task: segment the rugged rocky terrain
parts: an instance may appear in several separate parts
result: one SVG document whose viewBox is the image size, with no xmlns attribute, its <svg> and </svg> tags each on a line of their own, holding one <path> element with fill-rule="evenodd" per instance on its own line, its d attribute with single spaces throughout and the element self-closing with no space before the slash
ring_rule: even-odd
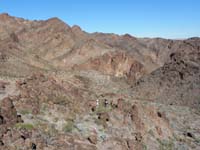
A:
<svg viewBox="0 0 200 150">
<path fill-rule="evenodd" d="M 78 26 L 71 27 L 56 17 L 43 21 L 32 21 L 14 17 L 7 14 L 0 14 L 0 149 L 5 150 L 90 150 L 190 150 L 200 150 L 200 144 L 200 38 L 191 38 L 183 40 L 173 40 L 158 38 L 137 38 L 128 34 L 124 35 L 97 33 L 90 34 L 84 31 Z"/>
</svg>

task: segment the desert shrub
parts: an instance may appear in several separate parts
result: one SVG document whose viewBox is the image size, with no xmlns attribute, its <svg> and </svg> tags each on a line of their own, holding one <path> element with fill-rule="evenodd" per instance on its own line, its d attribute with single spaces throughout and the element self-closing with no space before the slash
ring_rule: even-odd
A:
<svg viewBox="0 0 200 150">
<path fill-rule="evenodd" d="M 19 129 L 24 129 L 31 130 L 35 127 L 31 124 L 25 123 L 18 123 L 14 125 L 16 126 L 15 127 Z"/>
<path fill-rule="evenodd" d="M 55 96 L 54 103 L 55 104 L 62 105 L 66 105 L 68 100 L 66 96 L 61 95 L 56 97 Z"/>
<path fill-rule="evenodd" d="M 24 110 L 20 110 L 20 114 L 24 115 L 32 113 L 31 112 L 31 110 L 25 109 Z"/>
<path fill-rule="evenodd" d="M 157 140 L 159 143 L 160 144 L 159 149 L 162 150 L 174 150 L 174 142 L 173 144 L 172 140 L 163 140 L 157 139 Z"/>
<path fill-rule="evenodd" d="M 72 131 L 75 126 L 74 127 L 74 122 L 70 120 L 65 124 L 67 125 L 64 125 L 63 131 L 66 132 L 72 132 Z"/>
</svg>

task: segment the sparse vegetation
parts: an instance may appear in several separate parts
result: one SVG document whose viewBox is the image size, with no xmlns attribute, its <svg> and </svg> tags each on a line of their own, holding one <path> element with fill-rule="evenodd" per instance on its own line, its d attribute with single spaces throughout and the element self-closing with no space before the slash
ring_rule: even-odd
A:
<svg viewBox="0 0 200 150">
<path fill-rule="evenodd" d="M 196 138 L 195 141 L 196 143 L 200 144 L 200 138 Z"/>
<path fill-rule="evenodd" d="M 56 136 L 58 132 L 55 127 L 54 125 L 48 125 L 45 131 L 45 133 L 49 135 L 50 136 Z"/>
<path fill-rule="evenodd" d="M 144 144 L 146 143 L 142 143 L 142 150 L 147 150 L 147 145 Z"/>
<path fill-rule="evenodd" d="M 99 119 L 95 118 L 95 123 L 98 125 L 102 125 L 103 126 L 104 125 L 104 121 Z"/>
<path fill-rule="evenodd" d="M 153 138 L 155 136 L 154 133 L 152 129 L 151 128 L 148 132 Z"/>
<path fill-rule="evenodd" d="M 22 109 L 24 110 L 20 110 L 20 114 L 24 115 L 28 114 L 31 114 L 31 111 L 27 109 Z"/>
<path fill-rule="evenodd" d="M 74 122 L 70 120 L 69 120 L 66 125 L 64 125 L 63 131 L 66 132 L 72 132 L 72 130 L 73 130 L 75 126 L 74 127 Z"/>
<path fill-rule="evenodd" d="M 96 108 L 95 113 L 102 113 L 109 112 L 113 109 L 112 108 L 111 106 L 106 106 L 108 107 L 103 106 L 103 104 L 101 104 Z"/>
<path fill-rule="evenodd" d="M 159 149 L 162 150 L 174 150 L 174 144 L 172 140 L 163 140 L 157 139 L 157 140 L 159 143 L 160 144 Z"/>
<path fill-rule="evenodd" d="M 23 129 L 32 130 L 34 128 L 33 124 L 25 123 L 18 123 L 14 125 L 16 126 L 15 127 L 18 129 Z"/>
<path fill-rule="evenodd" d="M 67 102 L 67 97 L 62 95 L 55 97 L 54 101 L 53 99 L 54 103 L 55 104 L 62 105 L 66 105 L 68 101 Z"/>
</svg>

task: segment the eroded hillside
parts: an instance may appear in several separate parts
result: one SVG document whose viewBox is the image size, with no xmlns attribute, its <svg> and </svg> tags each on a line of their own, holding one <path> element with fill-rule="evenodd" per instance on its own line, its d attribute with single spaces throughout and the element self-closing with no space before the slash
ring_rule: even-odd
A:
<svg viewBox="0 0 200 150">
<path fill-rule="evenodd" d="M 1 14 L 0 19 L 0 149 L 5 150 L 58 150 L 107 150 L 111 149 L 120 150 L 184 150 L 200 149 L 200 79 L 200 38 L 193 38 L 182 40 L 172 40 L 157 38 L 153 39 L 145 38 L 137 38 L 127 34 L 122 36 L 113 34 L 95 33 L 90 34 L 84 31 L 78 26 L 71 27 L 56 17 L 43 21 L 32 21 Z"/>
</svg>

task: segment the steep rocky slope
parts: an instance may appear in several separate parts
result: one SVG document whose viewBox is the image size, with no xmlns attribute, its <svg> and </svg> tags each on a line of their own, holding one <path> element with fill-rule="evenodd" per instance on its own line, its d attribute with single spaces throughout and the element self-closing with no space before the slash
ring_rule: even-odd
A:
<svg viewBox="0 0 200 150">
<path fill-rule="evenodd" d="M 7 14 L 0 14 L 0 150 L 26 150 L 30 149 L 35 150 L 105 150 L 113 149 L 118 150 L 184 150 L 200 150 L 200 95 L 200 38 L 192 38 L 185 40 L 173 40 L 157 38 L 137 38 L 128 34 L 124 35 L 97 33 L 89 34 L 76 25 L 71 27 L 56 17 L 43 21 L 32 21 L 14 17 Z"/>
<path fill-rule="evenodd" d="M 170 54 L 170 60 L 165 63 L 162 67 L 154 71 L 150 74 L 144 77 L 139 80 L 132 86 L 134 94 L 133 95 L 138 98 L 147 99 L 168 104 L 182 105 L 199 108 L 199 104 L 200 80 L 200 39 L 198 38 L 189 39 L 184 41 L 179 45 L 180 49 L 181 50 L 174 52 Z"/>
</svg>

